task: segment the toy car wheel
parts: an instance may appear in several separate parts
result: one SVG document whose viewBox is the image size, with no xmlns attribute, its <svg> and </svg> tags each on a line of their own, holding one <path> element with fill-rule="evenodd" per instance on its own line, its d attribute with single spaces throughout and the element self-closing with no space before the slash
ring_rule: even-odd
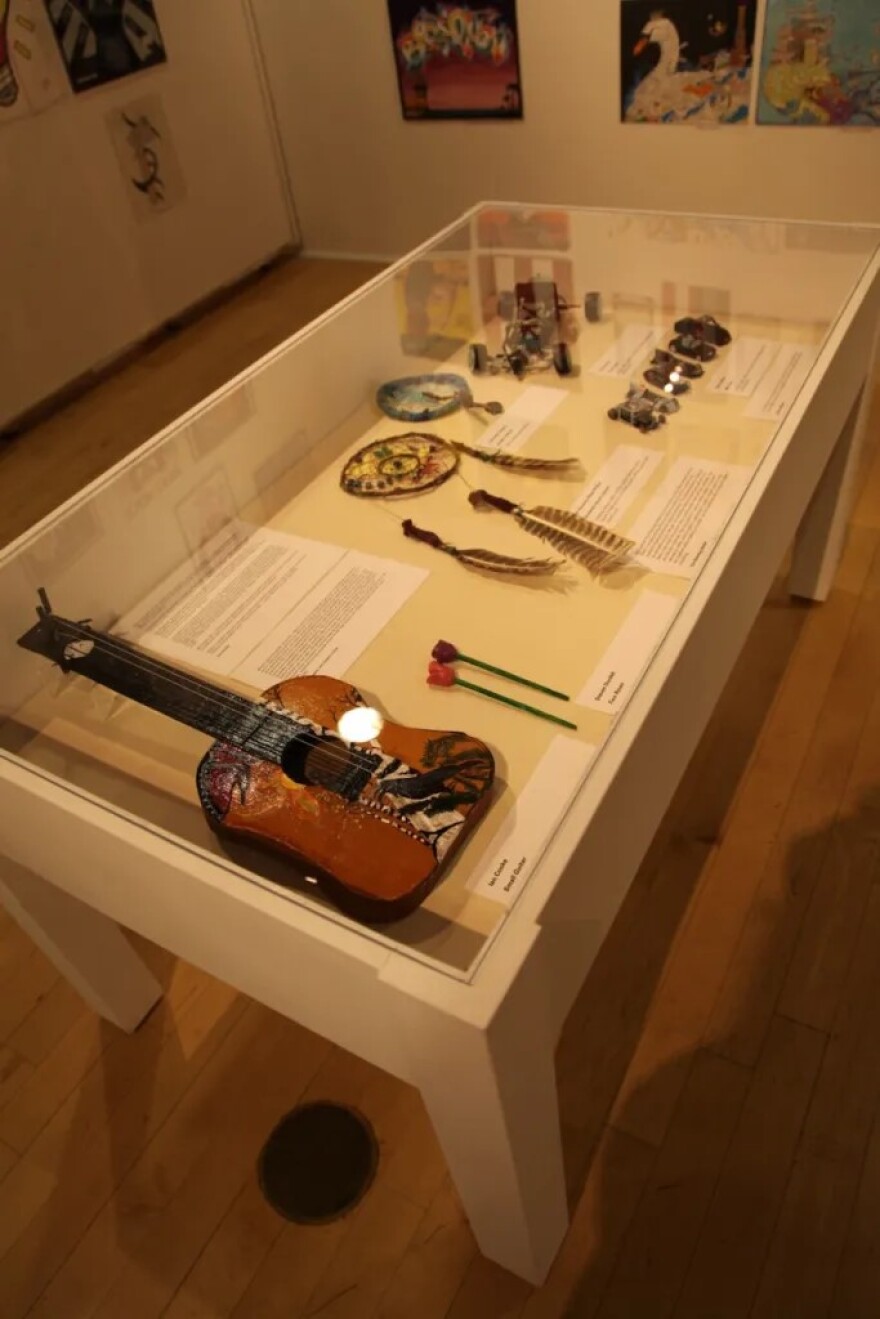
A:
<svg viewBox="0 0 880 1319">
<path fill-rule="evenodd" d="M 525 353 L 516 351 L 510 354 L 509 361 L 511 369 L 517 379 L 522 379 L 526 373 L 528 363 L 528 359 Z"/>
<path fill-rule="evenodd" d="M 584 298 L 584 314 L 587 321 L 591 323 L 601 322 L 602 312 L 601 294 L 596 292 L 588 292 Z"/>
<path fill-rule="evenodd" d="M 619 419 L 620 415 L 620 411 L 618 407 L 613 407 L 608 410 L 608 417 L 613 420 Z"/>
<path fill-rule="evenodd" d="M 511 290 L 506 290 L 499 293 L 498 304 L 498 315 L 502 320 L 509 321 L 513 319 L 516 311 L 516 300 L 515 295 Z"/>
<path fill-rule="evenodd" d="M 473 343 L 469 345 L 468 354 L 468 359 L 470 370 L 476 374 L 484 373 L 488 370 L 489 362 L 488 350 L 485 345 L 478 343 Z"/>
<path fill-rule="evenodd" d="M 564 343 L 559 343 L 554 346 L 553 353 L 553 365 L 558 375 L 563 376 L 568 376 L 572 374 L 573 366 L 570 349 L 568 345 Z"/>
</svg>

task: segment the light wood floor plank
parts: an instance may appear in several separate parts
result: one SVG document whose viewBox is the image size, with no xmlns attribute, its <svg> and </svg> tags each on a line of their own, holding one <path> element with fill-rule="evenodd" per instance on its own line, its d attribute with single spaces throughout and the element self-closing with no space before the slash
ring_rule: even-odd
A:
<svg viewBox="0 0 880 1319">
<path fill-rule="evenodd" d="M 447 1176 L 418 1227 L 401 1262 L 380 1302 L 377 1313 L 378 1319 L 410 1319 L 417 1315 L 421 1319 L 444 1319 L 477 1252 L 475 1242 L 455 1188 Z"/>
<path fill-rule="evenodd" d="M 874 1118 L 880 1099 L 880 968 L 880 887 L 874 886 L 857 948 L 808 1110 L 797 1157 L 774 1234 L 753 1313 L 755 1319 L 774 1319 L 776 1315 L 791 1314 L 801 1319 L 821 1319 L 827 1313 Z"/>
<path fill-rule="evenodd" d="M 569 1231 L 544 1286 L 532 1292 L 522 1308 L 521 1319 L 559 1319 L 569 1315 L 578 1319 L 593 1319 L 605 1294 L 624 1240 L 655 1164 L 656 1151 L 641 1141 L 606 1126 L 597 1148 L 582 1195 L 574 1211 Z"/>
<path fill-rule="evenodd" d="M 615 1126 L 659 1146 L 664 1139 L 687 1074 L 689 1055 L 701 1044 L 751 908 L 764 869 L 770 857 L 858 604 L 858 597 L 877 548 L 877 533 L 865 532 L 851 537 L 828 602 L 821 611 L 811 612 L 800 633 L 781 688 L 766 719 L 761 735 L 727 822 L 722 842 L 710 859 L 677 936 L 640 1039 L 614 1105 L 612 1120 Z"/>
<path fill-rule="evenodd" d="M 9 1037 L 8 1045 L 36 1066 L 42 1064 L 58 1046 L 65 1036 L 85 1015 L 86 1008 L 79 994 L 63 979 L 58 979 Z"/>
<path fill-rule="evenodd" d="M 283 1228 L 284 1222 L 267 1203 L 256 1178 L 252 1176 L 246 1179 L 235 1200 L 181 1283 L 163 1314 L 163 1319 L 227 1319 L 245 1292 Z"/>
<path fill-rule="evenodd" d="M 783 986 L 810 899 L 831 846 L 834 820 L 841 807 L 875 692 L 880 684 L 880 549 L 875 555 L 845 646 L 818 714 L 814 734 L 798 776 L 729 970 L 704 1037 L 707 1043 L 727 1057 L 748 1065 L 754 1065 Z"/>
<path fill-rule="evenodd" d="M 629 1319 L 633 1315 L 650 1314 L 651 1319 L 665 1319 L 673 1310 L 752 1077 L 751 1071 L 705 1052 L 695 1056 L 692 1068 L 634 1220 L 621 1249 L 605 1302 L 599 1308 L 598 1319 Z"/>
<path fill-rule="evenodd" d="M 228 1093 L 231 1104 L 240 1099 L 238 1088 L 243 1082 L 242 1072 L 253 1061 L 259 1061 L 266 1036 L 275 1041 L 280 1037 L 266 1011 L 250 1003 L 244 1010 L 194 1081 L 137 1156 L 127 1167 L 110 1159 L 100 1166 L 89 1220 L 80 1227 L 75 1244 L 34 1309 L 35 1315 L 50 1316 L 63 1302 L 72 1318 L 94 1314 L 129 1263 L 137 1270 L 140 1251 L 156 1223 L 173 1219 L 175 1201 L 195 1169 L 210 1161 L 213 1129 L 222 1123 Z M 215 1211 L 208 1196 L 202 1206 L 203 1217 Z"/>
<path fill-rule="evenodd" d="M 779 1002 L 779 1012 L 819 1029 L 830 1030 L 859 936 L 872 886 L 880 872 L 880 693 L 875 697 L 863 730 L 854 765 L 844 795 L 840 815 L 829 832 L 829 851 L 816 881 Z"/>
<path fill-rule="evenodd" d="M 793 1157 L 827 1040 L 824 1034 L 775 1017 L 755 1073 L 680 1294 L 672 1314 L 679 1319 L 741 1319 L 749 1313 L 789 1177 Z"/>
<path fill-rule="evenodd" d="M 221 1107 L 209 1120 L 209 1141 L 170 1201 L 159 1213 L 142 1214 L 143 1195 L 136 1167 L 101 1213 L 111 1222 L 118 1221 L 128 1202 L 136 1206 L 137 1217 L 116 1255 L 113 1267 L 119 1268 L 116 1281 L 94 1313 L 95 1319 L 113 1319 L 121 1314 L 134 1319 L 156 1319 L 165 1309 L 189 1269 L 191 1259 L 202 1250 L 253 1171 L 259 1150 L 278 1112 L 293 1107 L 330 1046 L 274 1014 L 260 1014 L 265 1016 L 256 1038 L 256 1047 L 242 1060 L 241 1075 L 234 1075 L 225 1090 Z M 261 1086 L 254 1091 L 251 1077 L 256 1073 L 264 1077 Z M 151 1192 L 155 1183 L 151 1173 L 148 1184 Z M 186 1155 L 192 1142 L 187 1135 Z"/>
<path fill-rule="evenodd" d="M 851 1217 L 846 1230 L 846 1238 L 829 1311 L 829 1319 L 875 1319 L 880 1312 L 880 1235 L 877 1230 L 880 1219 L 880 1110 L 876 1115 L 861 1174 L 858 1191 Z"/>
<path fill-rule="evenodd" d="M 0 1185 L 0 1225 L 8 1214 L 14 1226 L 8 1237 L 0 1230 L 0 1248 L 6 1247 L 0 1266 L 0 1289 L 9 1319 L 25 1313 L 47 1287 L 70 1254 L 77 1249 L 92 1220 L 142 1153 L 150 1138 L 178 1104 L 189 1114 L 223 1082 L 225 1064 L 232 1069 L 246 1004 L 224 986 L 208 987 L 183 1018 L 198 1017 L 202 1042 L 184 1057 L 176 1035 L 159 1036 L 158 1060 L 148 1058 L 147 1072 L 135 1071 L 132 1080 L 136 1083 L 103 1119 L 88 1112 L 81 1123 L 76 1096 L 62 1108 L 27 1154 Z M 201 1128 L 195 1123 L 190 1157 L 196 1157 Z M 155 1035 L 147 1037 L 148 1045 L 157 1043 Z M 65 1291 L 65 1306 L 73 1300 Z"/>
<path fill-rule="evenodd" d="M 285 1222 L 279 1232 L 270 1232 L 265 1254 L 232 1311 L 233 1319 L 290 1319 L 303 1313 L 311 1297 L 331 1270 L 333 1262 L 366 1202 L 362 1202 L 347 1217 L 313 1228 Z M 335 1046 L 330 1051 L 303 1096 L 302 1103 L 325 1100 L 360 1110 L 367 1089 L 383 1077 L 379 1069 Z"/>
</svg>

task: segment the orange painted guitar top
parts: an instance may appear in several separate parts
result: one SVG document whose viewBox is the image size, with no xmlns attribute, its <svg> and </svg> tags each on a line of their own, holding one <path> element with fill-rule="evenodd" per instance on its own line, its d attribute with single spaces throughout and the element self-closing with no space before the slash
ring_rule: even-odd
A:
<svg viewBox="0 0 880 1319">
<path fill-rule="evenodd" d="M 288 854 L 338 907 L 367 922 L 393 921 L 421 904 L 489 802 L 495 763 L 485 744 L 463 733 L 411 729 L 386 721 L 371 741 L 355 743 L 343 740 L 337 730 L 343 714 L 367 703 L 351 685 L 331 677 L 307 676 L 286 680 L 253 702 L 146 654 L 122 639 L 55 616 L 42 592 L 38 623 L 18 643 L 55 661 L 66 671 L 77 671 L 116 691 L 212 735 L 216 739 L 197 768 L 197 786 L 201 804 L 213 829 Z"/>
</svg>

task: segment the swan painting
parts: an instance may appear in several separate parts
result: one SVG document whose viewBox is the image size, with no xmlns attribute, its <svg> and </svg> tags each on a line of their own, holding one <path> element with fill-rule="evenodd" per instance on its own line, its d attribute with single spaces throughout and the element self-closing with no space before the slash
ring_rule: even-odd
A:
<svg viewBox="0 0 880 1319">
<path fill-rule="evenodd" d="M 624 0 L 622 14 L 623 121 L 635 123 L 744 123 L 748 118 L 751 87 L 751 55 L 754 31 L 754 0 L 692 0 L 685 6 L 678 0 L 659 6 Z M 645 18 L 633 40 L 635 20 Z"/>
</svg>

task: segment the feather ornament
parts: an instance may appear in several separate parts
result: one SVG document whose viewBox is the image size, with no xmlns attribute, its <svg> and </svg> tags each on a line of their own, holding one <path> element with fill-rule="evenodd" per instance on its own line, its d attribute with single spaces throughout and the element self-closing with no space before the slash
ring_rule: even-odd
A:
<svg viewBox="0 0 880 1319">
<path fill-rule="evenodd" d="M 469 499 L 474 508 L 491 507 L 512 515 L 523 530 L 543 540 L 560 554 L 584 567 L 593 575 L 598 575 L 616 566 L 634 550 L 634 542 L 603 526 L 569 511 L 542 506 L 527 509 L 503 498 L 479 490 L 471 493 Z"/>
<path fill-rule="evenodd" d="M 444 541 L 435 533 L 415 525 L 409 518 L 402 523 L 404 535 L 452 556 L 465 565 L 490 572 L 526 576 L 537 576 L 554 572 L 565 564 L 563 559 L 520 558 L 475 547 L 463 549 Z"/>
<path fill-rule="evenodd" d="M 470 446 L 460 441 L 446 441 L 459 452 L 489 464 L 520 472 L 541 472 L 560 473 L 572 471 L 580 467 L 580 460 L 575 457 L 560 459 L 548 459 L 533 457 L 523 457 L 500 450 L 483 449 Z"/>
</svg>

